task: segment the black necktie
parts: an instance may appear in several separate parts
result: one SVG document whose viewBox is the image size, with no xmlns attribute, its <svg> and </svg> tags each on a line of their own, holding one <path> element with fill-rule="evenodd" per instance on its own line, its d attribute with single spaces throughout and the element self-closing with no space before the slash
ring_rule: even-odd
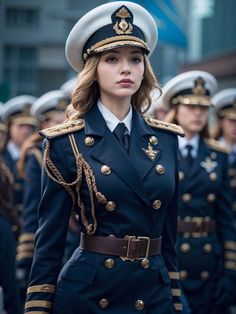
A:
<svg viewBox="0 0 236 314">
<path fill-rule="evenodd" d="M 187 154 L 185 158 L 188 166 L 189 168 L 190 169 L 192 165 L 193 161 L 193 158 L 191 153 L 193 148 L 193 146 L 188 144 L 188 145 L 185 146 L 187 150 Z"/>
<path fill-rule="evenodd" d="M 116 127 L 113 132 L 116 137 L 123 148 L 128 152 L 129 144 L 129 136 L 126 132 L 127 129 L 124 123 L 119 123 Z"/>
</svg>

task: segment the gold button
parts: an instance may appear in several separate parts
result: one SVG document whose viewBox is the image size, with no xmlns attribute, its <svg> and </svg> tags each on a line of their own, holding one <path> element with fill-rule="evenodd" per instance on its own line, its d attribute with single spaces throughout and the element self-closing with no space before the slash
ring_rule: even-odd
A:
<svg viewBox="0 0 236 314">
<path fill-rule="evenodd" d="M 185 177 L 185 176 L 184 172 L 180 171 L 179 172 L 179 181 L 183 181 Z"/>
<path fill-rule="evenodd" d="M 114 268 L 115 264 L 115 261 L 114 260 L 110 258 L 110 259 L 105 260 L 104 265 L 106 268 L 110 269 Z"/>
<path fill-rule="evenodd" d="M 217 157 L 217 153 L 213 152 L 210 154 L 210 156 L 212 159 L 216 159 Z"/>
<path fill-rule="evenodd" d="M 107 308 L 109 304 L 109 301 L 106 299 L 101 299 L 99 302 L 99 306 L 103 309 Z"/>
<path fill-rule="evenodd" d="M 161 206 L 161 201 L 159 200 L 155 200 L 153 203 L 153 208 L 155 209 L 159 209 Z"/>
<path fill-rule="evenodd" d="M 11 228 L 12 231 L 15 232 L 19 229 L 18 228 L 16 225 L 13 225 Z"/>
<path fill-rule="evenodd" d="M 145 269 L 149 267 L 150 266 L 150 262 L 149 259 L 145 258 L 143 260 L 142 258 L 140 265 L 141 263 L 141 267 Z"/>
<path fill-rule="evenodd" d="M 203 280 L 207 280 L 209 277 L 209 272 L 207 271 L 202 271 L 200 275 L 200 278 Z"/>
<path fill-rule="evenodd" d="M 184 253 L 188 253 L 190 251 L 190 247 L 189 243 L 184 243 L 180 246 L 180 250 Z"/>
<path fill-rule="evenodd" d="M 138 300 L 136 301 L 134 306 L 136 307 L 134 308 L 140 311 L 144 309 L 144 301 L 140 300 Z"/>
<path fill-rule="evenodd" d="M 216 198 L 215 194 L 211 193 L 209 195 L 208 193 L 207 200 L 209 202 L 214 202 Z"/>
<path fill-rule="evenodd" d="M 89 136 L 87 136 L 84 141 L 84 142 L 86 146 L 90 146 L 94 145 L 94 138 Z"/>
<path fill-rule="evenodd" d="M 165 170 L 164 166 L 163 166 L 159 164 L 159 165 L 156 166 L 156 170 L 157 174 L 161 175 L 164 174 Z"/>
<path fill-rule="evenodd" d="M 182 200 L 185 202 L 189 202 L 191 199 L 191 194 L 187 193 L 186 193 L 182 195 Z"/>
<path fill-rule="evenodd" d="M 207 243 L 207 245 L 206 243 L 203 247 L 203 251 L 206 253 L 211 253 L 212 251 L 212 245 Z"/>
<path fill-rule="evenodd" d="M 158 139 L 154 136 L 151 136 L 149 139 L 150 144 L 155 145 L 159 144 L 158 143 Z"/>
<path fill-rule="evenodd" d="M 236 175 L 236 169 L 232 168 L 229 168 L 228 170 L 228 174 L 229 176 L 233 176 Z"/>
<path fill-rule="evenodd" d="M 101 168 L 101 172 L 105 175 L 109 175 L 111 172 L 111 168 L 109 166 L 105 165 L 104 164 Z"/>
<path fill-rule="evenodd" d="M 188 274 L 186 270 L 182 270 L 179 272 L 180 278 L 181 280 L 185 280 L 188 276 Z"/>
<path fill-rule="evenodd" d="M 107 211 L 111 211 L 115 210 L 116 206 L 115 202 L 111 201 L 109 201 L 107 202 L 105 207 Z"/>
<path fill-rule="evenodd" d="M 209 177 L 211 181 L 215 182 L 217 179 L 217 174 L 214 172 L 213 172 L 209 174 Z"/>
</svg>

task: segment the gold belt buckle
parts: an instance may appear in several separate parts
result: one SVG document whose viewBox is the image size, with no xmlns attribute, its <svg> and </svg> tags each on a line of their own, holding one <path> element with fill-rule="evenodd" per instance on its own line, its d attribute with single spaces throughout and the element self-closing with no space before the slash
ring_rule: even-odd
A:
<svg viewBox="0 0 236 314">
<path fill-rule="evenodd" d="M 150 247 L 150 238 L 148 237 L 142 236 L 138 236 L 136 239 L 136 236 L 131 236 L 127 235 L 123 238 L 128 240 L 127 248 L 126 252 L 126 256 L 124 257 L 120 257 L 122 261 L 133 261 L 145 258 L 148 258 Z M 147 242 L 146 250 L 145 255 L 145 257 L 129 257 L 130 251 L 130 247 L 132 239 L 133 240 L 138 241 L 142 240 L 146 240 Z"/>
</svg>

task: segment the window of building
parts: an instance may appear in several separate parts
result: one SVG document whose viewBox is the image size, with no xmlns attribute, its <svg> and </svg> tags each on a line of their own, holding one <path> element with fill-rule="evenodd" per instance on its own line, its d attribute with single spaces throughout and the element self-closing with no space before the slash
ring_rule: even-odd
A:
<svg viewBox="0 0 236 314">
<path fill-rule="evenodd" d="M 38 9 L 24 8 L 18 8 L 8 7 L 7 9 L 6 7 L 5 18 L 5 23 L 6 27 L 13 28 L 19 27 L 20 28 L 28 28 L 28 27 L 32 28 L 36 28 L 39 24 L 39 13 Z"/>
<path fill-rule="evenodd" d="M 4 57 L 3 55 L 4 60 L 3 65 L 4 63 L 4 71 L 3 69 L 4 78 L 10 85 L 11 92 L 11 96 L 22 94 L 33 94 L 33 95 L 37 93 L 38 74 L 37 59 L 37 48 L 33 47 L 11 46 L 5 46 L 4 49 Z"/>
</svg>

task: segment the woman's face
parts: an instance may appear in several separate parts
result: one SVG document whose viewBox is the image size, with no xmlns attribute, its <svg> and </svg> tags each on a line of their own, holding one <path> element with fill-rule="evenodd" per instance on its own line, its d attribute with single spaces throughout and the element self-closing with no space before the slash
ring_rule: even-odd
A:
<svg viewBox="0 0 236 314">
<path fill-rule="evenodd" d="M 142 50 L 138 48 L 134 47 L 123 47 L 107 51 L 108 52 L 103 53 L 98 64 L 97 71 L 97 80 L 99 85 L 101 98 L 102 99 L 105 97 L 112 97 L 124 99 L 129 98 L 138 90 L 141 84 L 143 78 L 144 72 L 144 56 Z"/>
<path fill-rule="evenodd" d="M 236 143 L 236 120 L 226 118 L 222 118 L 221 123 L 221 124 L 223 135 L 226 138 L 231 142 L 234 143 Z"/>
<path fill-rule="evenodd" d="M 202 131 L 205 126 L 206 126 L 208 118 L 208 107 L 206 107 L 195 105 L 182 105 L 182 104 L 178 106 L 178 108 L 176 118 L 178 123 L 185 131 L 189 133 L 196 134 Z"/>
</svg>

